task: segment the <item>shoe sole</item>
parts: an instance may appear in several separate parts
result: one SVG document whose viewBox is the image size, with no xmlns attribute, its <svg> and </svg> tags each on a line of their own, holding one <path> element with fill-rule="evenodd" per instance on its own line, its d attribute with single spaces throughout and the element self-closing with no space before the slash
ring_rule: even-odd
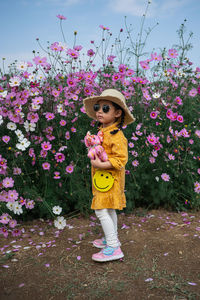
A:
<svg viewBox="0 0 200 300">
<path fill-rule="evenodd" d="M 102 259 L 94 258 L 92 257 L 93 260 L 99 262 L 106 262 L 120 259 L 124 257 L 124 254 L 122 253 L 113 257 L 109 257 Z"/>
<path fill-rule="evenodd" d="M 106 245 L 107 244 L 103 245 L 97 245 L 94 243 L 93 242 L 93 246 L 99 249 L 103 249 Z"/>
</svg>

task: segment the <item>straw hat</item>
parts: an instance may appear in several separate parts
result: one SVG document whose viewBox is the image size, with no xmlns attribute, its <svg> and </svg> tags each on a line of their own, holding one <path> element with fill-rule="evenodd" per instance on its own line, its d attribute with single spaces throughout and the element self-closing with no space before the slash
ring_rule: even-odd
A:
<svg viewBox="0 0 200 300">
<path fill-rule="evenodd" d="M 114 89 L 107 89 L 103 91 L 100 96 L 94 96 L 86 98 L 83 101 L 85 109 L 86 112 L 88 116 L 94 119 L 96 119 L 96 113 L 93 108 L 94 104 L 95 104 L 100 100 L 108 100 L 113 102 L 117 104 L 124 110 L 125 116 L 124 121 L 124 125 L 127 125 L 135 121 L 135 119 L 128 108 L 126 104 L 126 101 L 124 95 L 120 92 Z"/>
</svg>

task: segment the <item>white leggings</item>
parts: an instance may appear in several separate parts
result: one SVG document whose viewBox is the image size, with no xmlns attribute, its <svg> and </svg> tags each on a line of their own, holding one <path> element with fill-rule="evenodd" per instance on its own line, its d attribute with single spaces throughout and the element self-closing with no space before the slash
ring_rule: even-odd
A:
<svg viewBox="0 0 200 300">
<path fill-rule="evenodd" d="M 102 228 L 104 232 L 105 238 L 108 246 L 113 247 L 117 247 L 121 244 L 120 243 L 118 239 L 117 220 L 117 214 L 115 209 L 97 209 L 99 210 L 95 210 L 95 213 L 98 218 L 100 221 Z"/>
</svg>

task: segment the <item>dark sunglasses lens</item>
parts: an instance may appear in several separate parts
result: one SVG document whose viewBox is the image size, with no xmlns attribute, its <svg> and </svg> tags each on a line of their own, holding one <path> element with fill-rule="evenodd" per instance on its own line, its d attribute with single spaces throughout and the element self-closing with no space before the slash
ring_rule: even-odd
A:
<svg viewBox="0 0 200 300">
<path fill-rule="evenodd" d="M 104 113 L 108 113 L 110 109 L 110 106 L 108 105 L 103 105 L 103 108 L 102 109 Z"/>
<path fill-rule="evenodd" d="M 98 104 L 94 104 L 93 108 L 96 113 L 100 108 L 100 105 Z"/>
</svg>

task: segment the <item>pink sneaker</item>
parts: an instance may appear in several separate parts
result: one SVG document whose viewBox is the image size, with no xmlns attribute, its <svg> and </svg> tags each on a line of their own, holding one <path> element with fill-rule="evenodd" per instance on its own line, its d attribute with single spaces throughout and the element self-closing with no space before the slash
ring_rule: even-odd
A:
<svg viewBox="0 0 200 300">
<path fill-rule="evenodd" d="M 104 238 L 94 240 L 93 242 L 93 246 L 95 246 L 97 248 L 104 248 L 106 245 L 107 244 L 105 238 L 103 237 Z"/>
<path fill-rule="evenodd" d="M 124 256 L 123 252 L 122 252 L 120 247 L 112 248 L 114 247 L 107 246 L 99 252 L 95 254 L 92 255 L 92 259 L 95 261 L 100 262 L 105 262 L 119 259 L 123 257 L 125 257 Z"/>
</svg>

